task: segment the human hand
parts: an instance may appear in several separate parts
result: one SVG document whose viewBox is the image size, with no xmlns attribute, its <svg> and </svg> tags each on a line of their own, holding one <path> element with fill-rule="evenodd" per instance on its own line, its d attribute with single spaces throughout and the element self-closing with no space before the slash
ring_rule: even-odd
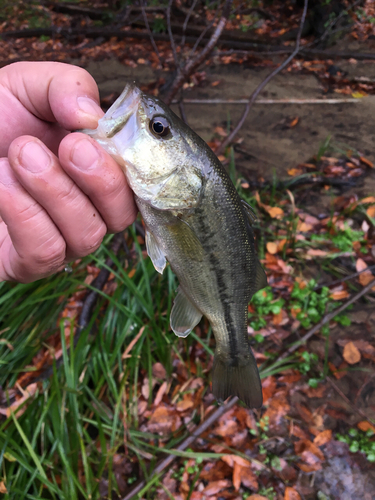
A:
<svg viewBox="0 0 375 500">
<path fill-rule="evenodd" d="M 66 263 L 89 254 L 98 248 L 106 232 L 119 232 L 133 222 L 137 213 L 132 194 L 121 168 L 102 148 L 86 135 L 68 131 L 86 128 L 96 128 L 98 119 L 105 113 L 100 109 L 98 88 L 93 78 L 83 69 L 67 64 L 52 62 L 22 62 L 12 64 L 0 69 L 0 265 L 0 281 L 30 282 L 50 275 L 64 268 Z"/>
</svg>

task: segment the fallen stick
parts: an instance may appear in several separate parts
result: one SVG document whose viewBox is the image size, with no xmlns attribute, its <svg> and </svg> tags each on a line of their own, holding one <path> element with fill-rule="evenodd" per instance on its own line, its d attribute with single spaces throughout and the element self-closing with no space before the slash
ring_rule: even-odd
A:
<svg viewBox="0 0 375 500">
<path fill-rule="evenodd" d="M 351 98 L 346 99 L 259 99 L 254 102 L 254 104 L 333 104 L 354 103 L 358 103 L 362 99 Z M 183 99 L 182 101 L 172 100 L 172 104 L 178 104 L 182 102 L 185 104 L 248 104 L 250 99 L 241 99 L 237 100 L 225 99 Z"/>
</svg>

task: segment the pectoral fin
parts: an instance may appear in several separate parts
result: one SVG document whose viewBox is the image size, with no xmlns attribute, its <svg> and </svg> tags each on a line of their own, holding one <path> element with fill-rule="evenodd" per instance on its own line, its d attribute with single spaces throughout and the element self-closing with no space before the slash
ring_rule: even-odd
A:
<svg viewBox="0 0 375 500">
<path fill-rule="evenodd" d="M 172 309 L 170 319 L 171 328 L 178 337 L 187 337 L 194 327 L 198 324 L 202 317 L 202 315 L 186 296 L 179 286 L 177 293 Z"/>
<path fill-rule="evenodd" d="M 146 229 L 146 235 L 145 239 L 147 252 L 152 261 L 155 268 L 160 274 L 163 274 L 164 269 L 166 265 L 166 258 L 153 235 Z"/>
</svg>

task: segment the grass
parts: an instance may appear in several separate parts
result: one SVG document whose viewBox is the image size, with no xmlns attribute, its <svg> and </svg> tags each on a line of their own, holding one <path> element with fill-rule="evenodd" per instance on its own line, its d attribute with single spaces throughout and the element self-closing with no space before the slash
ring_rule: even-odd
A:
<svg viewBox="0 0 375 500">
<path fill-rule="evenodd" d="M 61 367 L 54 364 L 52 376 L 40 382 L 33 395 L 16 414 L 12 411 L 0 421 L 0 481 L 6 488 L 3 499 L 57 499 L 61 500 L 96 499 L 119 494 L 117 464 L 120 458 L 127 462 L 130 472 L 126 477 L 129 486 L 142 475 L 146 480 L 146 485 L 138 498 L 155 498 L 155 487 L 162 485 L 160 476 L 151 476 L 157 458 L 162 452 L 196 460 L 192 470 L 193 483 L 198 480 L 202 460 L 221 458 L 218 453 L 178 452 L 175 448 L 189 433 L 184 424 L 164 439 L 143 429 L 139 420 L 139 402 L 142 383 L 148 379 L 148 409 L 151 405 L 153 396 L 151 384 L 153 365 L 160 363 L 165 367 L 168 380 L 177 385 L 172 375 L 177 371 L 172 363 L 181 362 L 190 376 L 203 378 L 205 387 L 208 387 L 208 369 L 213 351 L 212 331 L 207 323 L 181 342 L 169 329 L 169 316 L 177 281 L 168 266 L 162 277 L 154 269 L 150 260 L 143 257 L 144 246 L 134 228 L 129 228 L 127 245 L 133 253 L 114 255 L 110 249 L 112 236 L 108 238 L 98 251 L 75 265 L 71 273 L 60 273 L 48 279 L 26 285 L 1 283 L 0 314 L 0 387 L 0 400 L 12 396 L 11 389 L 22 376 L 37 369 L 39 353 L 50 349 L 61 352 Z M 315 282 L 309 282 L 306 288 L 295 287 L 288 302 L 269 288 L 258 293 L 253 302 L 250 324 L 256 330 L 265 326 L 265 316 L 279 314 L 282 309 L 297 317 L 305 328 L 317 323 L 333 303 L 325 288 L 314 292 Z M 76 312 L 84 291 L 93 288 L 85 282 L 88 265 L 105 268 L 108 256 L 114 263 L 108 288 L 101 291 L 88 325 L 82 331 L 75 347 L 73 339 L 77 323 L 66 312 Z M 278 361 L 276 353 L 271 354 L 261 373 L 262 378 L 282 372 L 286 369 L 299 367 L 314 380 L 315 358 L 305 351 Z M 294 210 L 284 220 L 258 224 L 261 232 L 259 255 L 264 255 L 266 242 L 274 238 L 274 226 L 286 232 L 296 228 Z M 355 240 L 361 239 L 359 232 L 348 229 L 333 243 L 344 250 Z M 193 373 L 190 361 L 192 349 L 202 349 Z M 321 240 L 312 238 L 308 241 L 297 242 L 292 251 L 301 246 L 322 244 Z M 272 205 L 280 203 L 280 193 L 272 191 Z M 200 418 L 198 411 L 193 411 L 191 421 L 198 423 Z M 182 399 L 186 393 L 181 390 L 173 396 L 176 401 Z M 235 176 L 234 157 L 231 153 L 231 176 Z M 262 343 L 262 335 L 255 334 L 254 344 Z M 256 206 L 252 198 L 243 193 L 245 199 Z"/>
</svg>

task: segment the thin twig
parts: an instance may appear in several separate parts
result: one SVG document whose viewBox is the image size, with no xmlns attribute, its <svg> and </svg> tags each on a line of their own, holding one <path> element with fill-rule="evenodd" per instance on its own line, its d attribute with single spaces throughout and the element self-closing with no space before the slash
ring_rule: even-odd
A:
<svg viewBox="0 0 375 500">
<path fill-rule="evenodd" d="M 178 451 L 184 451 L 203 433 L 217 420 L 238 402 L 238 397 L 233 397 L 226 403 L 218 407 L 203 423 L 196 427 L 194 431 L 178 446 L 174 449 Z M 166 468 L 170 466 L 177 457 L 177 455 L 169 455 L 160 462 L 155 468 L 152 474 L 148 479 L 148 482 L 157 475 L 162 473 Z M 147 482 L 143 480 L 125 496 L 122 500 L 132 500 L 145 486 Z"/>
<path fill-rule="evenodd" d="M 141 0 L 141 2 L 142 12 L 146 28 L 149 34 L 149 37 L 152 45 L 157 56 L 159 61 L 160 67 L 164 67 L 163 66 L 160 54 L 157 47 L 153 34 L 150 28 L 147 16 L 145 9 L 144 0 Z"/>
<path fill-rule="evenodd" d="M 308 0 L 304 0 L 304 7 L 297 37 L 295 49 L 289 57 L 278 67 L 273 71 L 268 76 L 255 90 L 252 94 L 245 108 L 244 112 L 237 125 L 234 129 L 228 136 L 219 146 L 215 154 L 221 154 L 227 145 L 231 143 L 243 125 L 248 115 L 250 110 L 258 95 L 274 76 L 275 76 L 290 63 L 300 50 L 300 43 L 303 29 L 306 17 L 307 10 L 308 4 Z"/>
<path fill-rule="evenodd" d="M 173 0 L 169 0 L 167 11 L 167 25 L 168 33 L 170 40 L 173 56 L 176 69 L 177 70 L 178 70 L 180 66 L 177 54 L 176 46 L 172 31 L 171 25 L 171 21 L 170 17 L 171 13 L 171 9 L 173 2 Z"/>
<path fill-rule="evenodd" d="M 184 68 L 179 68 L 171 89 L 165 101 L 168 105 L 171 102 L 184 82 L 208 56 L 215 46 L 227 22 L 230 12 L 231 5 L 233 0 L 226 0 L 222 13 L 222 15 L 215 30 L 203 50 L 194 58 L 190 58 Z"/>
<path fill-rule="evenodd" d="M 351 409 L 361 417 L 365 419 L 366 421 L 372 425 L 375 425 L 375 421 L 370 418 L 359 408 L 352 403 L 348 398 L 341 390 L 333 380 L 331 377 L 327 376 L 326 378 L 327 380 L 338 394 L 340 395 L 351 408 Z"/>
<path fill-rule="evenodd" d="M 278 361 L 287 357 L 296 350 L 309 339 L 317 332 L 326 324 L 330 322 L 333 318 L 342 312 L 346 309 L 352 304 L 358 300 L 372 289 L 375 285 L 375 278 L 366 286 L 356 294 L 352 296 L 349 300 L 333 311 L 325 315 L 321 321 L 307 332 L 303 337 L 296 342 L 282 354 L 283 355 L 278 356 Z"/>
<path fill-rule="evenodd" d="M 254 104 L 325 104 L 333 104 L 356 103 L 360 102 L 360 99 L 356 98 L 340 99 L 315 99 L 259 99 L 254 102 Z M 248 104 L 250 99 L 240 99 L 236 100 L 232 99 L 183 99 L 183 101 L 178 101 L 176 100 L 172 101 L 172 104 L 177 104 L 180 102 L 187 104 L 208 104 L 216 105 L 219 104 Z"/>
<path fill-rule="evenodd" d="M 314 290 L 320 289 L 324 287 L 329 287 L 333 286 L 337 284 L 340 284 L 344 282 L 354 278 L 367 271 L 371 271 L 371 270 L 375 269 L 375 265 L 373 265 L 365 268 L 358 272 L 354 273 L 342 278 L 336 280 L 330 283 L 323 284 L 314 286 Z"/>
<path fill-rule="evenodd" d="M 182 120 L 188 125 L 187 117 L 185 111 L 184 105 L 184 101 L 182 100 L 178 102 L 179 109 Z"/>
<path fill-rule="evenodd" d="M 186 16 L 183 26 L 183 35 L 181 43 L 181 49 L 184 47 L 185 43 L 185 34 L 187 26 L 188 23 L 192 13 L 193 13 L 195 7 L 198 0 L 194 0 L 194 1 Z"/>
</svg>

